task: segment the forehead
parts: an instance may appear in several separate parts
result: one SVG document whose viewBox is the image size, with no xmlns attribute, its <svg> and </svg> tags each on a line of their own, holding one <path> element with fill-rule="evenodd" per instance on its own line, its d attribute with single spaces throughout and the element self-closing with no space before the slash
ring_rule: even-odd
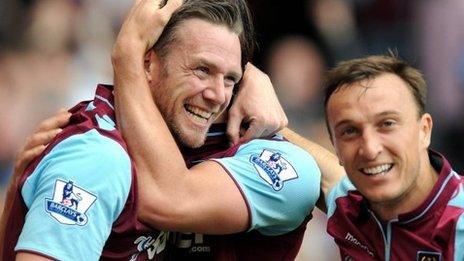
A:
<svg viewBox="0 0 464 261">
<path fill-rule="evenodd" d="M 334 123 L 345 120 L 354 120 L 360 118 L 370 119 L 375 116 L 387 112 L 396 112 L 402 114 L 416 114 L 417 110 L 413 95 L 407 84 L 399 77 L 393 74 L 386 73 L 369 80 L 360 81 L 347 86 L 344 86 L 332 94 L 327 104 L 327 113 L 329 122 Z"/>
<path fill-rule="evenodd" d="M 175 33 L 177 46 L 174 46 L 171 51 L 173 52 L 180 51 L 186 56 L 190 58 L 207 59 L 213 63 L 237 70 L 241 70 L 241 48 L 238 35 L 226 26 L 211 23 L 201 19 L 194 18 L 183 21 L 177 28 Z"/>
</svg>

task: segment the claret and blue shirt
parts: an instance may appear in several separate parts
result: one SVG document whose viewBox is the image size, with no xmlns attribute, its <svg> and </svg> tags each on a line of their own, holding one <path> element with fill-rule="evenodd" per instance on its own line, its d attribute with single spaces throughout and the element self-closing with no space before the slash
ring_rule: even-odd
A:
<svg viewBox="0 0 464 261">
<path fill-rule="evenodd" d="M 431 192 L 424 202 L 413 211 L 399 215 L 397 219 L 386 221 L 380 220 L 370 208 L 366 200 L 354 187 L 346 176 L 330 193 L 326 200 L 329 218 L 327 228 L 328 233 L 332 236 L 339 247 L 342 260 L 374 260 L 397 261 L 409 260 L 426 261 L 464 261 L 464 203 L 463 178 L 454 171 L 448 162 L 442 155 L 430 150 L 429 155 L 432 165 L 440 175 Z"/>
<path fill-rule="evenodd" d="M 126 146 L 115 124 L 112 87 L 107 85 L 98 85 L 94 100 L 80 103 L 70 110 L 72 114 L 69 125 L 52 141 L 43 153 L 32 162 L 22 175 L 7 223 L 7 229 L 2 260 L 13 260 L 16 251 L 25 251 L 60 260 L 292 260 L 298 252 L 310 214 L 319 196 L 320 188 L 320 172 L 313 158 L 307 152 L 277 136 L 269 140 L 259 139 L 229 148 L 224 124 L 213 125 L 208 135 L 205 146 L 198 149 L 182 149 L 188 167 L 204 160 L 213 160 L 219 163 L 235 182 L 247 204 L 250 218 L 248 231 L 232 235 L 214 236 L 195 234 L 184 234 L 157 230 L 137 219 L 137 176 L 136 169 L 128 154 Z"/>
</svg>

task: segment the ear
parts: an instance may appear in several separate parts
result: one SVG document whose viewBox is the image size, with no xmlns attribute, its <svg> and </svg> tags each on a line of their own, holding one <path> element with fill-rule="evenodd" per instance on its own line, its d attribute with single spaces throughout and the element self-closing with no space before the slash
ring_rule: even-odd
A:
<svg viewBox="0 0 464 261">
<path fill-rule="evenodd" d="M 428 148 L 430 145 L 431 141 L 431 137 L 433 124 L 432 117 L 429 113 L 426 113 L 421 116 L 420 123 L 420 127 L 419 134 L 420 142 L 423 148 Z"/>
<path fill-rule="evenodd" d="M 144 67 L 146 76 L 149 83 L 150 83 L 155 80 L 159 75 L 160 62 L 159 58 L 156 54 L 153 49 L 151 49 L 145 54 L 144 61 Z"/>
</svg>

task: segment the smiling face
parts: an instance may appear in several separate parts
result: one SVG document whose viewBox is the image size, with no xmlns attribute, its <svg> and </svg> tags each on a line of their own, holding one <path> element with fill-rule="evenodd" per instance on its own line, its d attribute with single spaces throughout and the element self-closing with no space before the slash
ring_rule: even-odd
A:
<svg viewBox="0 0 464 261">
<path fill-rule="evenodd" d="M 411 91 L 403 80 L 394 74 L 384 73 L 371 80 L 366 80 L 342 87 L 331 95 L 327 104 L 327 118 L 333 141 L 338 156 L 346 171 L 348 176 L 358 190 L 369 200 L 372 205 L 385 205 L 392 206 L 422 197 L 419 184 L 423 184 L 429 165 L 427 150 L 430 143 L 430 137 L 432 125 L 431 116 L 426 113 L 419 118 L 418 110 Z"/>
<path fill-rule="evenodd" d="M 222 25 L 217 25 L 198 19 L 189 19 L 181 23 L 176 30 L 174 42 L 165 56 L 160 60 L 155 54 L 151 55 L 151 63 L 148 69 L 148 77 L 155 102 L 178 142 L 189 147 L 198 147 L 203 145 L 208 129 L 214 121 L 227 107 L 230 102 L 234 86 L 240 79 L 242 75 L 241 64 L 241 50 L 238 35 Z"/>
</svg>

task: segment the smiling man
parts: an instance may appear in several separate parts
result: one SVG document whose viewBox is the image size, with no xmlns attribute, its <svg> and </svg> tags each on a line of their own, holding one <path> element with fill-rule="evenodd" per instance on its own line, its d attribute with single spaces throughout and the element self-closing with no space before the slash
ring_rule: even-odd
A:
<svg viewBox="0 0 464 261">
<path fill-rule="evenodd" d="M 454 171 L 444 157 L 429 148 L 433 124 L 431 115 L 425 112 L 426 94 L 426 84 L 420 72 L 394 56 L 375 56 L 343 62 L 329 72 L 326 83 L 326 96 L 325 105 L 328 128 L 340 162 L 345 168 L 347 175 L 330 193 L 327 199 L 329 220 L 328 231 L 334 238 L 339 247 L 343 260 L 464 260 L 464 216 L 464 194 L 462 190 L 463 179 Z"/>
</svg>

